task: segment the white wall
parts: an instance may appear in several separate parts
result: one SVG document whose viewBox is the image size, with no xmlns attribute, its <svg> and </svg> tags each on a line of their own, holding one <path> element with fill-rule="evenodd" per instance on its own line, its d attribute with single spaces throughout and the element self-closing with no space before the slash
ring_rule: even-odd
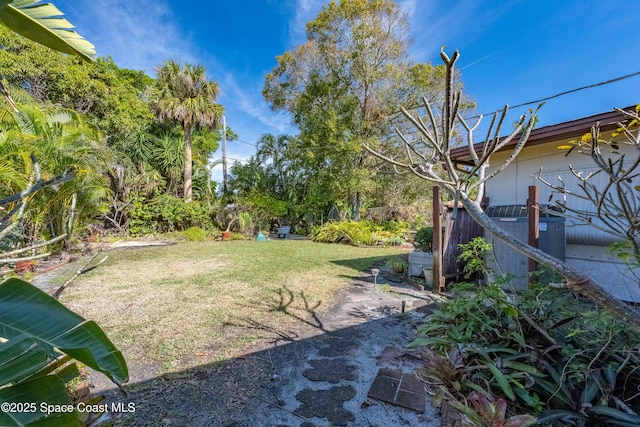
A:
<svg viewBox="0 0 640 427">
<path fill-rule="evenodd" d="M 537 185 L 540 189 L 540 203 L 547 203 L 553 191 L 536 178 L 542 169 L 542 177 L 553 184 L 559 184 L 558 176 L 562 177 L 566 188 L 576 191 L 579 180 L 570 173 L 568 165 L 571 164 L 575 170 L 580 170 L 586 173 L 596 170 L 589 156 L 575 151 L 565 158 L 566 150 L 561 150 L 556 147 L 567 144 L 567 140 L 524 148 L 514 163 L 496 177 L 487 183 L 486 187 L 490 205 L 525 204 L 529 186 Z M 578 268 L 617 297 L 624 300 L 640 302 L 640 279 L 633 275 L 626 264 L 619 262 L 617 258 L 606 252 L 607 247 L 612 241 L 612 237 L 587 225 L 579 225 L 568 220 L 565 224 L 565 233 L 567 237 L 566 262 Z M 588 202 L 569 197 L 566 202 L 573 208 L 593 208 Z M 492 164 L 495 168 L 506 158 L 508 153 L 498 153 L 492 160 Z M 604 174 L 598 174 L 589 181 L 595 184 L 607 182 Z M 629 158 L 637 156 L 629 147 L 621 146 L 621 150 L 626 150 L 630 152 Z M 553 194 L 554 199 L 558 198 L 559 194 Z"/>
</svg>

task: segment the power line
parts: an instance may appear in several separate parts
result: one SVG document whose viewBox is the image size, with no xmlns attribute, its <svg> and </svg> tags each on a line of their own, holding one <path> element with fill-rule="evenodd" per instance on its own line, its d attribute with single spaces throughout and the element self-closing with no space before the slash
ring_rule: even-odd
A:
<svg viewBox="0 0 640 427">
<path fill-rule="evenodd" d="M 568 94 L 596 87 L 602 86 L 613 83 L 630 78 L 635 76 L 640 75 L 640 71 L 605 81 L 573 89 L 556 94 L 551 96 L 528 102 L 508 107 L 511 109 L 538 103 L 559 97 Z M 489 113 L 485 113 L 485 115 L 494 113 L 493 112 Z"/>
<path fill-rule="evenodd" d="M 572 93 L 588 89 L 606 85 L 627 79 L 636 76 L 640 75 L 640 71 L 639 71 L 601 82 L 561 92 L 551 96 L 511 106 L 508 107 L 512 109 L 534 104 L 553 99 Z M 326 146 L 304 147 L 303 150 L 318 150 L 337 147 L 333 145 L 324 145 Z M 253 144 L 242 140 L 238 138 L 234 140 L 250 146 L 257 147 L 257 144 Z M 492 112 L 482 114 L 485 115 L 493 114 L 496 111 L 490 111 Z M 476 118 L 480 116 L 474 116 L 471 118 Z"/>
<path fill-rule="evenodd" d="M 248 145 L 256 147 L 258 146 L 255 144 L 250 143 L 242 140 L 238 138 L 237 138 L 232 141 L 237 141 L 245 144 Z"/>
</svg>

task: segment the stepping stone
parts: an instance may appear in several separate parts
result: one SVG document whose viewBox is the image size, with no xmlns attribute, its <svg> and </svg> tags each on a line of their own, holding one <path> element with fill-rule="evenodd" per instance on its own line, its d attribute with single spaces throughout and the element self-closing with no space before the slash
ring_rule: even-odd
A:
<svg viewBox="0 0 640 427">
<path fill-rule="evenodd" d="M 358 343 L 352 339 L 334 335 L 328 335 L 322 342 L 327 345 L 319 350 L 318 355 L 325 357 L 333 357 L 344 356 L 349 354 L 353 354 L 357 349 Z"/>
<path fill-rule="evenodd" d="M 341 379 L 350 380 L 355 380 L 357 377 L 357 366 L 347 364 L 347 360 L 343 358 L 337 358 L 333 359 L 318 359 L 310 360 L 309 363 L 313 368 L 307 369 L 301 374 L 312 381 L 326 381 L 333 384 L 337 384 Z"/>
<path fill-rule="evenodd" d="M 413 374 L 405 374 L 401 371 L 381 368 L 375 378 L 368 393 L 368 397 L 375 399 L 397 406 L 412 410 L 419 413 L 424 413 L 425 409 L 426 391 L 423 383 Z"/>
<path fill-rule="evenodd" d="M 352 399 L 356 394 L 356 390 L 350 386 L 340 386 L 325 390 L 317 390 L 305 389 L 297 393 L 294 398 L 303 403 L 294 413 L 305 418 L 317 417 L 320 418 L 327 418 L 330 423 L 339 426 L 345 426 L 350 421 L 355 420 L 355 415 L 349 411 L 343 408 L 343 402 Z"/>
</svg>

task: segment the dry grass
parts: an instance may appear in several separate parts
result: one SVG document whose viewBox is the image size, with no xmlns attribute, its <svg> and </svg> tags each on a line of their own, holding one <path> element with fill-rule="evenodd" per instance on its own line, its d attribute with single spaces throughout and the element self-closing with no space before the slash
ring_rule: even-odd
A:
<svg viewBox="0 0 640 427">
<path fill-rule="evenodd" d="M 314 316 L 326 312 L 335 302 L 336 293 L 348 284 L 351 277 L 377 260 L 400 255 L 405 251 L 397 248 L 361 248 L 289 240 L 262 242 L 195 242 L 166 247 L 118 251 L 110 253 L 108 260 L 98 268 L 82 276 L 62 294 L 61 302 L 85 317 L 98 321 L 131 365 L 152 367 L 158 373 L 175 372 L 199 365 L 215 363 L 243 352 L 247 345 L 261 338 L 276 336 L 294 338 L 300 329 L 316 322 Z"/>
</svg>

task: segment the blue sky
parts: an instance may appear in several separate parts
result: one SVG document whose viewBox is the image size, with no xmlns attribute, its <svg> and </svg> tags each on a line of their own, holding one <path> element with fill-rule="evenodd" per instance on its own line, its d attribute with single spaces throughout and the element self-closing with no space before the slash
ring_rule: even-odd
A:
<svg viewBox="0 0 640 427">
<path fill-rule="evenodd" d="M 634 3 L 623 0 L 397 0 L 400 7 L 409 13 L 413 42 L 410 53 L 415 61 L 440 64 L 439 49 L 444 44 L 449 52 L 458 49 L 462 53 L 458 65 L 461 70 L 466 92 L 477 101 L 479 112 L 493 112 L 506 104 L 516 105 L 640 71 L 640 33 Z M 210 78 L 218 82 L 221 88 L 220 102 L 225 106 L 227 123 L 241 138 L 228 144 L 228 157 L 244 161 L 254 152 L 254 145 L 263 133 L 282 134 L 296 133 L 287 115 L 273 113 L 261 96 L 265 76 L 276 64 L 275 57 L 305 41 L 304 24 L 315 17 L 327 0 L 226 0 L 185 2 L 176 0 L 52 0 L 67 16 L 81 34 L 95 44 L 98 56 L 111 56 L 120 67 L 144 70 L 155 78 L 155 67 L 168 59 L 205 65 Z M 619 82 L 563 96 L 547 102 L 540 113 L 540 126 L 561 122 L 640 103 L 640 75 Z M 514 118 L 526 111 L 528 107 L 520 107 L 513 110 Z M 219 150 L 214 157 L 222 157 Z"/>
</svg>

